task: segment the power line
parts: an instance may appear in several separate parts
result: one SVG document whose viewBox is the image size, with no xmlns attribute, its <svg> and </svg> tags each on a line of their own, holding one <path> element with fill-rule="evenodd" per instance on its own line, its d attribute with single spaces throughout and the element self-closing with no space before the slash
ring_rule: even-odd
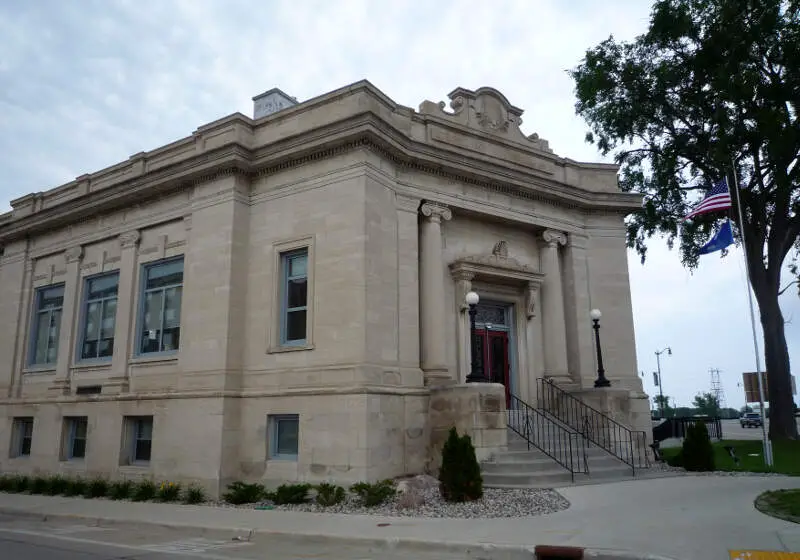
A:
<svg viewBox="0 0 800 560">
<path fill-rule="evenodd" d="M 727 407 L 726 404 L 725 395 L 720 376 L 721 371 L 716 368 L 710 368 L 711 382 L 711 391 L 716 398 L 719 408 L 723 409 Z"/>
</svg>

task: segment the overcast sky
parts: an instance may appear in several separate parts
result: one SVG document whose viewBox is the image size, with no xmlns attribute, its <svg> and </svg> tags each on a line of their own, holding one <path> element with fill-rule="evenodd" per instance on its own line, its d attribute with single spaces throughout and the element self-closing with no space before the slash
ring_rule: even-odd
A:
<svg viewBox="0 0 800 560">
<path fill-rule="evenodd" d="M 32 191 L 45 190 L 190 134 L 199 125 L 237 111 L 252 115 L 252 96 L 276 86 L 302 101 L 366 77 L 397 103 L 416 108 L 422 100 L 440 101 L 455 87 L 494 86 L 525 111 L 522 128 L 526 135 L 537 131 L 559 155 L 586 161 L 602 161 L 595 148 L 583 142 L 586 126 L 574 113 L 573 85 L 565 70 L 578 64 L 585 50 L 611 35 L 628 39 L 645 30 L 650 9 L 646 0 L 579 0 L 459 1 L 321 0 L 149 0 L 0 0 L 0 212 L 9 210 L 8 201 Z M 677 253 L 668 251 L 663 241 L 655 240 L 644 267 L 634 254 L 629 255 L 639 364 L 647 392 L 655 394 L 652 373 L 656 368 L 655 351 L 671 345 L 674 355 L 662 360 L 664 392 L 686 406 L 697 392 L 710 389 L 709 368 L 720 368 L 728 404 L 738 407 L 744 403 L 739 374 L 755 368 L 741 252 L 735 251 L 725 260 L 708 255 L 693 275 L 681 267 Z M 800 358 L 800 299 L 792 289 L 782 299 L 791 356 L 796 364 Z"/>
</svg>

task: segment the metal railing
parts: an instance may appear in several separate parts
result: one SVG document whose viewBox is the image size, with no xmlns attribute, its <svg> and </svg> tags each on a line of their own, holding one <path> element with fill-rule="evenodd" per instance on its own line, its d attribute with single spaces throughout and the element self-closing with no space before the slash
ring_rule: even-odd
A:
<svg viewBox="0 0 800 560">
<path fill-rule="evenodd" d="M 538 385 L 537 408 L 544 413 L 551 416 L 569 428 L 576 431 L 590 442 L 614 456 L 632 468 L 632 474 L 635 475 L 637 469 L 650 467 L 646 444 L 647 437 L 645 432 L 632 430 L 554 384 L 551 380 L 539 378 Z"/>
<path fill-rule="evenodd" d="M 721 420 L 719 417 L 674 417 L 668 418 L 658 425 L 653 427 L 653 435 L 654 441 L 661 441 L 671 438 L 681 438 L 685 437 L 686 431 L 689 426 L 697 422 L 705 423 L 710 439 L 721 440 L 723 436 Z"/>
<path fill-rule="evenodd" d="M 509 429 L 523 438 L 527 442 L 528 450 L 532 446 L 553 459 L 557 463 L 569 471 L 573 482 L 576 473 L 589 473 L 586 455 L 585 440 L 579 434 L 558 424 L 516 396 L 510 395 L 507 412 Z"/>
</svg>

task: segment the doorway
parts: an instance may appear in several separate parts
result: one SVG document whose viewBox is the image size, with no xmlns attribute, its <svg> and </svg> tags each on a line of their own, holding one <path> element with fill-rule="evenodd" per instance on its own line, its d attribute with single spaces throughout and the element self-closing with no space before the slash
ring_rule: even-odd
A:
<svg viewBox="0 0 800 560">
<path fill-rule="evenodd" d="M 476 317 L 476 333 L 478 354 L 483 366 L 484 377 L 491 382 L 504 385 L 506 397 L 506 406 L 510 406 L 510 397 L 512 390 L 513 344 L 512 321 L 512 305 L 486 303 L 478 305 Z"/>
</svg>

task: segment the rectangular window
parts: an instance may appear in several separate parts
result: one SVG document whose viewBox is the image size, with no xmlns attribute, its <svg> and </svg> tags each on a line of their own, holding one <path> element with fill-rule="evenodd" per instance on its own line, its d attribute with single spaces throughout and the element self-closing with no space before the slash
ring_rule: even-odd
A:
<svg viewBox="0 0 800 560">
<path fill-rule="evenodd" d="M 299 415 L 271 415 L 268 417 L 269 431 L 269 459 L 297 460 L 299 444 Z"/>
<path fill-rule="evenodd" d="M 151 457 L 153 426 L 153 416 L 130 416 L 124 418 L 127 464 L 145 463 L 150 461 Z"/>
<path fill-rule="evenodd" d="M 86 279 L 85 288 L 85 301 L 83 313 L 83 323 L 80 354 L 80 360 L 111 358 L 113 351 L 119 277 L 118 272 Z"/>
<path fill-rule="evenodd" d="M 180 337 L 180 321 L 184 263 L 182 258 L 146 265 L 143 270 L 143 285 L 140 326 L 139 354 L 174 352 L 179 349 Z"/>
<path fill-rule="evenodd" d="M 88 425 L 88 417 L 69 417 L 65 419 L 65 434 L 66 438 L 63 458 L 67 460 L 85 459 L 87 441 Z"/>
<path fill-rule="evenodd" d="M 281 254 L 282 277 L 281 302 L 281 334 L 280 341 L 282 345 L 300 345 L 305 344 L 307 337 L 308 287 L 308 249 L 295 251 Z"/>
<path fill-rule="evenodd" d="M 35 296 L 35 314 L 33 322 L 33 343 L 30 361 L 31 365 L 54 365 L 57 361 L 59 336 L 64 296 L 64 284 L 55 286 L 49 286 L 37 289 Z"/>
<path fill-rule="evenodd" d="M 19 417 L 13 419 L 11 457 L 20 457 L 29 456 L 31 452 L 34 419 L 30 417 Z"/>
</svg>

